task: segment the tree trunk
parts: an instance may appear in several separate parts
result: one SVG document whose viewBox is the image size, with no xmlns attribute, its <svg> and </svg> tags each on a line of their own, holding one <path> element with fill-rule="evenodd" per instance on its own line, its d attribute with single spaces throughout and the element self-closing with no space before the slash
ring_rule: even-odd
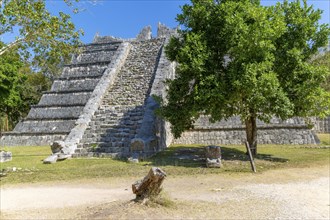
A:
<svg viewBox="0 0 330 220">
<path fill-rule="evenodd" d="M 257 154 L 257 132 L 256 117 L 250 117 L 245 121 L 246 129 L 246 134 L 247 142 L 248 142 L 251 149 L 251 152 L 253 156 L 256 156 Z"/>
<path fill-rule="evenodd" d="M 9 131 L 9 125 L 8 118 L 8 114 L 5 114 L 5 131 Z"/>
<path fill-rule="evenodd" d="M 142 200 L 147 199 L 147 198 L 152 196 L 156 196 L 160 193 L 161 189 L 161 185 L 163 181 L 166 176 L 166 174 L 164 171 L 157 167 L 152 167 L 149 172 L 147 176 L 142 180 L 137 181 L 133 184 L 132 185 L 132 190 L 135 195 L 136 193 L 136 199 L 140 199 Z"/>
</svg>

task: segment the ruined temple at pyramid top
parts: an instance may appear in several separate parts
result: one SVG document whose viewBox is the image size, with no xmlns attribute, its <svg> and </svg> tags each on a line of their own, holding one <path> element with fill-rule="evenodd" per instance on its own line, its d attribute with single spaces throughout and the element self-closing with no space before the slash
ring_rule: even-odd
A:
<svg viewBox="0 0 330 220">
<path fill-rule="evenodd" d="M 240 144 L 246 141 L 244 127 L 238 117 L 233 117 L 227 120 L 211 124 L 206 116 L 201 118 L 196 122 L 195 129 L 185 132 L 180 139 L 173 139 L 170 130 L 170 124 L 154 116 L 154 111 L 157 107 L 157 103 L 153 100 L 152 95 L 156 95 L 165 98 L 166 92 L 164 81 L 175 77 L 175 63 L 168 61 L 165 55 L 164 47 L 171 35 L 175 34 L 177 30 L 158 24 L 157 37 L 153 38 L 150 26 L 144 28 L 135 39 L 125 39 L 110 37 L 95 36 L 93 43 L 84 45 L 81 53 L 73 57 L 71 64 L 65 66 L 61 76 L 54 81 L 50 91 L 44 93 L 37 105 L 31 106 L 31 110 L 26 118 L 17 124 L 14 130 L 3 135 L 0 142 L 0 146 L 29 145 L 49 145 L 56 141 L 66 146 L 62 153 L 74 156 L 95 156 L 126 157 L 136 154 L 148 156 L 162 150 L 172 143 L 191 144 Z M 296 118 L 284 121 L 274 118 L 268 125 L 258 121 L 258 143 L 293 144 L 315 144 L 318 140 L 302 119 Z"/>
</svg>

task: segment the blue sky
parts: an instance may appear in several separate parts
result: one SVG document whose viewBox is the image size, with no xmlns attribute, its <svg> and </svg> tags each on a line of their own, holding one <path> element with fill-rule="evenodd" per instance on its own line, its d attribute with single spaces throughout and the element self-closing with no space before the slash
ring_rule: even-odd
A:
<svg viewBox="0 0 330 220">
<path fill-rule="evenodd" d="M 175 19 L 177 14 L 181 12 L 180 6 L 190 2 L 186 0 L 118 0 L 103 0 L 105 1 L 96 0 L 95 5 L 90 1 L 80 1 L 79 8 L 83 10 L 79 13 L 71 16 L 77 27 L 84 30 L 85 34 L 82 38 L 83 43 L 87 43 L 92 42 L 93 38 L 97 32 L 102 36 L 111 35 L 112 36 L 124 38 L 134 38 L 144 26 L 151 25 L 154 36 L 157 32 L 157 24 L 160 22 L 170 27 L 175 27 L 178 25 Z M 324 10 L 321 23 L 330 23 L 329 13 L 330 5 L 330 0 L 308 0 L 308 5 L 313 4 L 315 8 L 319 8 Z M 48 0 L 48 5 L 49 9 L 55 11 L 60 8 L 65 9 L 69 12 L 68 8 L 59 0 Z M 275 4 L 278 0 L 262 0 L 262 5 L 270 5 Z"/>
<path fill-rule="evenodd" d="M 190 2 L 186 0 L 102 0 L 93 0 L 88 1 L 86 0 L 80 0 L 77 7 L 82 10 L 82 11 L 77 14 L 73 14 L 71 9 L 61 0 L 47 0 L 47 8 L 54 13 L 61 11 L 72 14 L 72 19 L 78 29 L 83 29 L 85 34 L 82 38 L 83 43 L 90 43 L 97 32 L 102 36 L 107 36 L 109 35 L 122 38 L 134 38 L 144 26 L 151 25 L 152 27 L 153 35 L 155 35 L 157 31 L 157 24 L 160 22 L 168 26 L 173 28 L 178 25 L 175 19 L 177 14 L 181 11 L 180 6 Z M 324 10 L 321 23 L 330 23 L 329 13 L 330 5 L 330 0 L 308 0 L 308 4 L 313 4 L 315 8 L 319 8 Z M 270 5 L 275 4 L 278 0 L 262 0 L 262 5 Z M 2 40 L 6 42 L 10 41 L 14 38 L 11 36 L 2 36 Z"/>
</svg>

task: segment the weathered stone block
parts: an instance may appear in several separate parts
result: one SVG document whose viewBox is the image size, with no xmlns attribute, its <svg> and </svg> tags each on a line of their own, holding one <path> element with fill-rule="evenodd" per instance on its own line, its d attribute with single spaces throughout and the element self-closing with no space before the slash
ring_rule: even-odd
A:
<svg viewBox="0 0 330 220">
<path fill-rule="evenodd" d="M 206 158 L 206 166 L 209 168 L 220 168 L 221 166 L 221 160 L 220 158 L 216 159 L 212 159 Z"/>
<path fill-rule="evenodd" d="M 221 150 L 220 146 L 214 146 L 213 145 L 205 147 L 206 153 L 206 166 L 209 168 L 220 168 L 221 166 Z"/>
</svg>

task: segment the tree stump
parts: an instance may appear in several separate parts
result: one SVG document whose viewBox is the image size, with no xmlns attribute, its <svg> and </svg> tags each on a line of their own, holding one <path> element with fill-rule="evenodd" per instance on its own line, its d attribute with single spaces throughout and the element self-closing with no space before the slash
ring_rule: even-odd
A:
<svg viewBox="0 0 330 220">
<path fill-rule="evenodd" d="M 161 185 L 166 176 L 166 174 L 164 171 L 157 167 L 152 167 L 149 172 L 148 175 L 144 177 L 144 179 L 137 181 L 133 184 L 132 185 L 132 190 L 135 195 L 136 193 L 136 199 L 143 200 L 149 197 L 153 196 L 157 196 L 161 191 Z"/>
</svg>

